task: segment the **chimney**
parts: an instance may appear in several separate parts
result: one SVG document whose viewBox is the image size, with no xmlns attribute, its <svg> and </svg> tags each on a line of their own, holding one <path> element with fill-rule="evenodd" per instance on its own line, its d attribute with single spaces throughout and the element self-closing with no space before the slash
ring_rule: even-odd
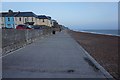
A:
<svg viewBox="0 0 120 80">
<path fill-rule="evenodd" d="M 13 11 L 11 10 L 7 11 L 10 13 L 13 13 Z"/>
</svg>

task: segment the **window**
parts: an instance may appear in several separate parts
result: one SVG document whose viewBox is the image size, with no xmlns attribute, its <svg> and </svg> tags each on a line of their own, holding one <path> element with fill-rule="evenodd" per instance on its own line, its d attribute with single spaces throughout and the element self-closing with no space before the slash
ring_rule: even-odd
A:
<svg viewBox="0 0 120 80">
<path fill-rule="evenodd" d="M 33 16 L 32 18 L 32 23 L 33 21 Z"/>
<path fill-rule="evenodd" d="M 27 22 L 27 19 L 25 17 L 25 22 Z"/>
<path fill-rule="evenodd" d="M 8 18 L 8 21 L 10 21 L 10 18 Z"/>
<path fill-rule="evenodd" d="M 19 18 L 19 21 L 21 21 L 21 18 Z"/>
<path fill-rule="evenodd" d="M 43 21 L 44 23 L 44 18 Z"/>
<path fill-rule="evenodd" d="M 17 21 L 17 17 L 15 17 L 15 21 Z"/>
<path fill-rule="evenodd" d="M 3 26 L 4 26 L 4 24 L 0 24 Z"/>
<path fill-rule="evenodd" d="M 29 21 L 29 18 L 27 16 L 27 21 Z"/>
<path fill-rule="evenodd" d="M 13 28 L 15 28 L 14 25 L 13 23 Z"/>
<path fill-rule="evenodd" d="M 3 23 L 3 17 L 1 18 L 2 20 Z"/>
<path fill-rule="evenodd" d="M 7 26 L 11 26 L 11 24 L 7 24 Z"/>
</svg>

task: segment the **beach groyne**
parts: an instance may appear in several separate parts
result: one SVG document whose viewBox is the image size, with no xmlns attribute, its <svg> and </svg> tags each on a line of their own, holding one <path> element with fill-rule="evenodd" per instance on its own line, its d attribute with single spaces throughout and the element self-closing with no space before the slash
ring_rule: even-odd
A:
<svg viewBox="0 0 120 80">
<path fill-rule="evenodd" d="M 9 29 L 2 29 L 2 55 L 4 55 L 10 52 L 20 48 L 35 41 L 36 40 L 46 36 L 46 35 L 50 35 L 52 31 L 52 30 L 50 27 L 49 29 L 45 29 L 39 30 L 35 29 L 37 30 L 33 29 L 34 30 L 30 29 L 32 30 L 23 30 Z"/>
<path fill-rule="evenodd" d="M 100 34 L 96 34 L 83 32 L 78 32 L 70 30 L 67 32 L 83 47 L 97 62 L 102 66 L 117 80 L 119 78 L 119 74 L 118 69 L 119 71 L 119 63 L 118 65 L 119 58 L 118 60 L 119 50 L 118 52 L 119 48 L 118 45 L 120 45 L 119 43 L 119 39 L 120 37 L 118 36 L 113 36 Z"/>
</svg>

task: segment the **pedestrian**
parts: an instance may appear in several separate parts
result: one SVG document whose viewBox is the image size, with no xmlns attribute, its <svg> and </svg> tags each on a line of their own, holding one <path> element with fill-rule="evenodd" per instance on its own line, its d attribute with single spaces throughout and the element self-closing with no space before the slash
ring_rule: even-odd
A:
<svg viewBox="0 0 120 80">
<path fill-rule="evenodd" d="M 55 30 L 53 30 L 52 33 L 55 34 Z"/>
<path fill-rule="evenodd" d="M 61 31 L 61 27 L 59 31 L 60 33 Z"/>
</svg>

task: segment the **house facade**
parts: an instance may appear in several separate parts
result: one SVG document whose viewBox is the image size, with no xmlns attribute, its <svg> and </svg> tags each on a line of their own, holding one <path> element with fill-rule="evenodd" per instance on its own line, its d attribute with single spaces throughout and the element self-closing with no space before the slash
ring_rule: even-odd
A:
<svg viewBox="0 0 120 80">
<path fill-rule="evenodd" d="M 48 17 L 48 26 L 51 27 L 52 27 L 52 20 L 50 16 L 46 16 Z"/>
<path fill-rule="evenodd" d="M 14 16 L 16 13 L 11 10 L 9 10 L 8 14 L 5 15 L 5 27 L 8 28 L 15 28 L 15 25 Z"/>
<path fill-rule="evenodd" d="M 19 12 L 15 15 L 14 20 L 15 18 L 15 26 L 19 25 L 20 24 L 34 23 L 34 26 L 37 22 L 36 18 L 37 20 L 37 15 L 36 15 L 32 12 Z"/>
<path fill-rule="evenodd" d="M 5 15 L 9 13 L 5 12 L 2 12 L 4 13 L 0 13 L 0 28 L 5 28 Z"/>
<path fill-rule="evenodd" d="M 58 23 L 56 20 L 52 20 L 52 27 L 57 28 L 59 24 Z"/>
<path fill-rule="evenodd" d="M 41 26 L 45 26 L 52 27 L 51 25 L 52 25 L 51 21 L 51 17 L 50 17 L 43 15 L 39 15 L 37 20 L 37 24 Z"/>
<path fill-rule="evenodd" d="M 5 17 L 5 24 L 6 28 L 14 28 L 15 26 L 14 21 L 14 17 Z"/>
<path fill-rule="evenodd" d="M 0 15 L 0 27 L 3 28 L 1 27 L 5 28 L 3 27 L 10 28 L 16 28 L 17 25 L 24 24 L 29 24 L 41 26 L 45 27 L 43 26 L 52 27 L 53 25 L 53 21 L 52 21 L 50 16 L 41 15 L 37 15 L 32 12 L 19 12 L 21 11 L 17 12 L 13 12 L 12 10 L 7 11 L 9 12 L 4 12 L 0 13 L 1 17 Z"/>
</svg>

